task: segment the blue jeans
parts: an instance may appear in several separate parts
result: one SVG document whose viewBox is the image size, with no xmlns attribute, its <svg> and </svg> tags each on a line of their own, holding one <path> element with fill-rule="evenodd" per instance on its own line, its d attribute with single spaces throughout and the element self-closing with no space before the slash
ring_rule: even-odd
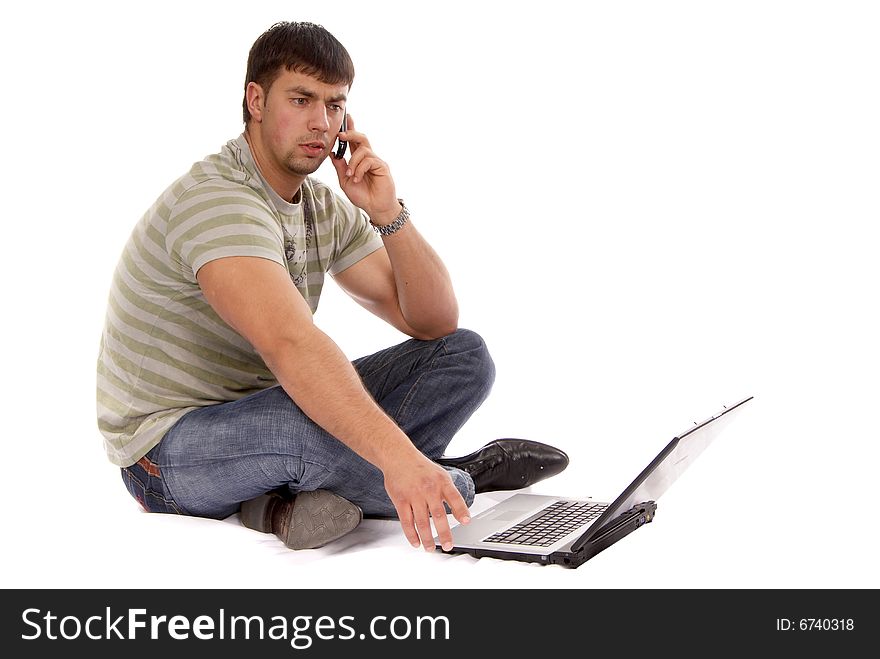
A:
<svg viewBox="0 0 880 659">
<path fill-rule="evenodd" d="M 279 385 L 236 401 L 208 406 L 186 413 L 141 461 L 121 471 L 128 490 L 148 511 L 184 514 L 221 519 L 238 511 L 240 503 L 284 486 L 292 492 L 327 489 L 360 506 L 366 516 L 396 517 L 396 511 L 385 490 L 382 472 L 308 418 Z M 432 341 L 411 340 L 352 362 L 367 390 L 424 455 L 432 459 L 442 457 L 449 442 L 487 397 L 495 378 L 495 366 L 480 335 L 461 328 L 452 334 Z M 470 476 L 457 468 L 447 467 L 453 482 L 469 506 L 474 499 L 474 485 Z"/>
</svg>

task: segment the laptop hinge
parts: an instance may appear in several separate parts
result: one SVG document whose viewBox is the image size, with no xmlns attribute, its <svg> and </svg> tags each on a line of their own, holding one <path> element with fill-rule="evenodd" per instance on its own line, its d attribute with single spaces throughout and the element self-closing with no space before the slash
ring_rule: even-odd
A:
<svg viewBox="0 0 880 659">
<path fill-rule="evenodd" d="M 575 552 L 579 551 L 589 542 L 598 542 L 634 522 L 636 528 L 652 521 L 656 508 L 656 504 L 653 500 L 637 504 L 597 530 L 590 528 L 572 545 L 570 551 Z"/>
</svg>

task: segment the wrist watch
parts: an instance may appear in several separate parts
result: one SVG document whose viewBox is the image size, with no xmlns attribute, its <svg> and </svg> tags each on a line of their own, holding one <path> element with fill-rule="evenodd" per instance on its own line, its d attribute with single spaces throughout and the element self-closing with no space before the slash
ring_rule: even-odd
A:
<svg viewBox="0 0 880 659">
<path fill-rule="evenodd" d="M 371 219 L 370 222 L 374 229 L 379 235 L 384 236 L 392 235 L 402 228 L 410 217 L 410 213 L 403 200 L 399 198 L 397 199 L 401 206 L 401 211 L 394 221 L 385 225 L 374 225 Z"/>
</svg>

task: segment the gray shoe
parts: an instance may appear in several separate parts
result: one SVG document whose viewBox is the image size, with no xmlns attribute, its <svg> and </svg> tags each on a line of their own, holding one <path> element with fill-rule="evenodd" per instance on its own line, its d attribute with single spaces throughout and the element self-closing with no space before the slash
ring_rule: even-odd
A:
<svg viewBox="0 0 880 659">
<path fill-rule="evenodd" d="M 278 492 L 271 492 L 241 504 L 240 515 L 242 524 L 248 528 L 267 533 L 275 533 L 290 549 L 307 549 L 320 547 L 343 536 L 357 527 L 363 517 L 360 507 L 326 489 L 298 493 L 294 496 L 286 496 Z"/>
</svg>

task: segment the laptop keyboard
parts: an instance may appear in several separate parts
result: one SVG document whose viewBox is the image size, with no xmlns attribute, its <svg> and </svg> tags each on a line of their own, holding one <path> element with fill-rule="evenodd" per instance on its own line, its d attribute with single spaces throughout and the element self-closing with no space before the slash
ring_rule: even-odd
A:
<svg viewBox="0 0 880 659">
<path fill-rule="evenodd" d="M 596 518 L 607 508 L 607 504 L 584 501 L 560 501 L 552 504 L 534 516 L 510 528 L 485 538 L 483 542 L 503 543 L 545 547 L 551 545 L 586 523 Z"/>
</svg>

